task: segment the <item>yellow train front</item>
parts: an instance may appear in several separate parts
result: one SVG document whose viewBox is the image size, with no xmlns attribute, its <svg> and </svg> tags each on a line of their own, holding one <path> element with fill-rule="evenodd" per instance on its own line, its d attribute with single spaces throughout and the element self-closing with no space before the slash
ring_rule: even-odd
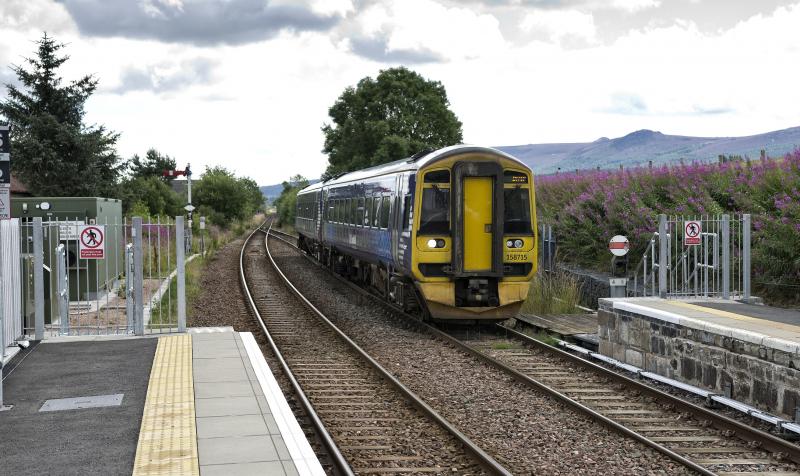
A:
<svg viewBox="0 0 800 476">
<path fill-rule="evenodd" d="M 300 246 L 335 271 L 383 295 L 386 299 L 431 319 L 464 321 L 505 319 L 515 316 L 526 297 L 537 266 L 537 241 L 533 174 L 526 165 L 509 155 L 495 149 L 469 146 L 454 146 L 371 168 L 349 173 L 326 182 L 310 186 L 298 193 L 298 218 L 295 225 L 300 235 Z"/>
</svg>

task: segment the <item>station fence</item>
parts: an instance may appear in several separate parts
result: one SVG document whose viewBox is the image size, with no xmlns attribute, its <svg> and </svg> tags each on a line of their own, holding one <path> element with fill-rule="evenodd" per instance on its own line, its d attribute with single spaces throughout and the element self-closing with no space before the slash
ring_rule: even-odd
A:
<svg viewBox="0 0 800 476">
<path fill-rule="evenodd" d="M 39 340 L 49 337 L 67 335 L 137 335 L 185 331 L 185 268 L 186 246 L 183 217 L 169 218 L 154 218 L 145 222 L 139 216 L 119 222 L 99 221 L 83 217 L 47 220 L 37 218 L 3 221 L 1 261 L 0 278 L 3 283 L 16 279 L 10 286 L 3 285 L 3 309 L 7 302 L 17 302 L 17 307 L 3 314 L 3 327 L 15 326 L 13 331 L 4 334 L 3 348 L 19 339 L 28 338 Z M 104 256 L 98 260 L 80 256 L 80 232 L 86 224 L 103 228 Z M 7 259 L 6 247 L 17 248 L 16 258 Z"/>
<path fill-rule="evenodd" d="M 658 296 L 663 298 L 710 297 L 726 299 L 736 298 L 746 300 L 751 299 L 751 218 L 749 214 L 731 215 L 669 216 L 661 214 L 659 219 L 658 231 L 654 232 L 640 261 L 634 269 L 633 279 L 628 281 L 628 294 L 635 296 Z M 686 230 L 695 221 L 699 226 L 696 237 L 691 237 Z M 696 244 L 688 243 L 691 238 Z"/>
</svg>

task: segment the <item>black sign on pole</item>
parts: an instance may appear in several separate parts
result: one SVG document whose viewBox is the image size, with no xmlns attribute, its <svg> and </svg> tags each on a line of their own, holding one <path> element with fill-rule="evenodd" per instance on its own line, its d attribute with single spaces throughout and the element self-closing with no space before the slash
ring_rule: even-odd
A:
<svg viewBox="0 0 800 476">
<path fill-rule="evenodd" d="M 10 161 L 6 161 L 0 160 L 0 184 L 10 184 Z"/>
<path fill-rule="evenodd" d="M 4 126 L 0 125 L 0 154 L 10 153 L 9 126 Z"/>
</svg>

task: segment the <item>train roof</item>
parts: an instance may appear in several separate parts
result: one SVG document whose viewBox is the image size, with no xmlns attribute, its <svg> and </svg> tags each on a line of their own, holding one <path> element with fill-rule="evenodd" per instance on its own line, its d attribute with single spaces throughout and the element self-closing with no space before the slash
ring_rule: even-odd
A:
<svg viewBox="0 0 800 476">
<path fill-rule="evenodd" d="M 344 183 L 395 173 L 418 170 L 436 162 L 457 154 L 476 153 L 495 155 L 518 162 L 522 166 L 528 169 L 527 165 L 509 154 L 493 148 L 467 145 L 455 145 L 433 151 L 422 155 L 418 155 L 344 174 L 324 182 L 320 182 L 310 185 L 297 193 L 301 194 L 311 192 L 322 188 Z"/>
</svg>

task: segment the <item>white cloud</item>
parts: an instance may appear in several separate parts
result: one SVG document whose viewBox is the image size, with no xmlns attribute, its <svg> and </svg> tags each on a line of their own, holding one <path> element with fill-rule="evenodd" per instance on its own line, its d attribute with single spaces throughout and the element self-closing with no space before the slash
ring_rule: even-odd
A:
<svg viewBox="0 0 800 476">
<path fill-rule="evenodd" d="M 624 10 L 630 12 L 635 12 L 646 9 L 659 7 L 661 4 L 661 0 L 612 0 L 610 5 L 614 8 Z"/>
<path fill-rule="evenodd" d="M 0 0 L 0 20 L 6 25 L 13 9 L 15 26 L 0 34 L 0 68 L 31 54 L 42 28 L 63 25 L 56 38 L 69 44 L 63 74 L 66 81 L 95 72 L 102 88 L 87 104 L 87 120 L 122 133 L 118 149 L 125 158 L 154 146 L 201 171 L 205 165 L 222 164 L 263 184 L 278 183 L 296 173 L 316 178 L 325 168 L 321 127 L 331 106 L 344 88 L 401 61 L 388 55 L 381 61 L 351 53 L 352 39 L 370 39 L 385 52 L 401 52 L 411 59 L 438 58 L 445 61 L 406 63 L 426 77 L 444 83 L 454 111 L 464 123 L 465 141 L 487 145 L 592 140 L 601 136 L 618 136 L 644 128 L 685 135 L 744 135 L 798 125 L 796 105 L 800 103 L 796 79 L 800 74 L 799 6 L 781 8 L 772 13 L 746 18 L 729 30 L 705 34 L 690 20 L 633 31 L 610 43 L 597 42 L 596 19 L 582 9 L 546 11 L 539 19 L 495 14 L 491 9 L 473 10 L 454 3 L 441 4 L 431 0 L 389 0 L 362 8 L 363 0 L 330 5 L 334 14 L 346 14 L 346 20 L 332 32 L 279 33 L 273 39 L 236 46 L 201 46 L 119 38 L 90 38 L 80 36 L 60 3 L 49 0 Z M 156 87 L 119 94 L 111 92 L 130 69 L 148 74 L 140 77 Z M 500 27 L 512 25 L 515 30 L 524 22 L 528 40 L 512 44 L 503 38 Z M 204 71 L 192 59 L 203 58 L 213 65 L 212 81 L 191 81 Z M 178 85 L 182 74 L 190 85 L 157 92 L 157 86 Z M 576 38 L 583 43 L 580 49 L 568 48 Z"/>
<path fill-rule="evenodd" d="M 498 20 L 492 15 L 479 13 L 466 8 L 445 6 L 432 0 L 390 0 L 385 2 L 371 4 L 347 25 L 340 30 L 340 35 L 351 43 L 356 39 L 384 42 L 387 51 L 420 51 L 427 52 L 436 57 L 454 60 L 479 57 L 493 53 L 507 45 L 500 32 Z"/>
<path fill-rule="evenodd" d="M 520 23 L 520 27 L 524 32 L 543 37 L 552 42 L 558 43 L 567 40 L 580 40 L 589 44 L 596 41 L 596 28 L 592 14 L 575 10 L 551 10 L 537 9 L 527 13 Z"/>
</svg>

